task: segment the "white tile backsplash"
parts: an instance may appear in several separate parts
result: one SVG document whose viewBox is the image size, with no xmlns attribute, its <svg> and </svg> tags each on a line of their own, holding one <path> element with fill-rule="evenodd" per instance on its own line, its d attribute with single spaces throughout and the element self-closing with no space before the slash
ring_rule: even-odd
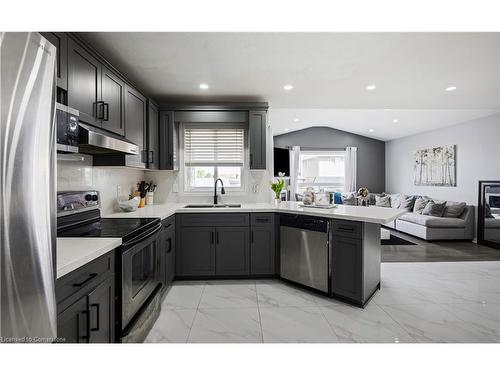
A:
<svg viewBox="0 0 500 375">
<path fill-rule="evenodd" d="M 101 210 L 103 215 L 119 211 L 116 201 L 117 193 L 117 187 L 121 185 L 122 194 L 128 194 L 132 192 L 138 182 L 144 179 L 144 170 L 122 167 L 92 167 L 92 156 L 80 154 L 80 155 L 73 154 L 73 155 L 59 157 L 57 163 L 57 187 L 58 191 L 69 190 L 82 190 L 91 188 L 100 191 L 101 199 Z"/>
</svg>

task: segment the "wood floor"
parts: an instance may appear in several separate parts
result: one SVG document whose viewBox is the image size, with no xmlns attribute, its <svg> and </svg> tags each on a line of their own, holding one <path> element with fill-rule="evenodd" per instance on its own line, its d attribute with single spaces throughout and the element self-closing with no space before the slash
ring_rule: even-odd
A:
<svg viewBox="0 0 500 375">
<path fill-rule="evenodd" d="M 382 246 L 382 262 L 453 262 L 476 261 L 496 261 L 500 260 L 500 250 L 478 245 L 474 242 L 462 241 L 433 241 L 427 242 L 423 240 L 397 231 L 391 230 L 391 234 L 415 243 L 417 245 L 390 245 Z"/>
</svg>

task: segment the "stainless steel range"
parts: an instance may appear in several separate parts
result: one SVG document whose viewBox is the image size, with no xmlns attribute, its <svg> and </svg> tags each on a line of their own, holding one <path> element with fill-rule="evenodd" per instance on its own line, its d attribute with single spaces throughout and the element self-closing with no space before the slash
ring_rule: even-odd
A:
<svg viewBox="0 0 500 375">
<path fill-rule="evenodd" d="M 116 315 L 116 322 L 117 342 L 142 342 L 157 318 L 160 310 L 160 296 L 161 284 L 158 280 L 160 271 L 159 234 L 161 227 L 161 222 L 159 218 L 100 218 L 100 208 L 99 193 L 95 191 L 82 191 L 59 192 L 57 197 L 58 221 L 58 237 L 107 237 L 122 238 L 122 246 L 116 252 L 116 283 L 115 288 L 117 292 Z"/>
</svg>

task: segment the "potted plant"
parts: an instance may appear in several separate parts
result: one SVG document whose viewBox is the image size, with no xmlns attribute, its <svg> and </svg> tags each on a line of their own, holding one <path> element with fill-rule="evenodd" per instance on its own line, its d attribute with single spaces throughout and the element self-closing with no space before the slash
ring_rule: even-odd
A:
<svg viewBox="0 0 500 375">
<path fill-rule="evenodd" d="M 281 203 L 281 193 L 285 185 L 285 180 L 283 179 L 277 179 L 277 181 L 271 181 L 270 184 L 271 188 L 275 194 L 275 204 L 277 204 Z M 280 177 L 282 177 L 280 174 L 279 172 Z"/>
</svg>

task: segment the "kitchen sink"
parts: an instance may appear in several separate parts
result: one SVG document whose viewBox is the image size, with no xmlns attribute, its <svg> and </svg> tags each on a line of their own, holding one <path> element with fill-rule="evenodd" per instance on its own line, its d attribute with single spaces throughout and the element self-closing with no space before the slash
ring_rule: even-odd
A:
<svg viewBox="0 0 500 375">
<path fill-rule="evenodd" d="M 241 204 L 191 204 L 184 206 L 184 208 L 240 208 L 241 206 Z"/>
</svg>

